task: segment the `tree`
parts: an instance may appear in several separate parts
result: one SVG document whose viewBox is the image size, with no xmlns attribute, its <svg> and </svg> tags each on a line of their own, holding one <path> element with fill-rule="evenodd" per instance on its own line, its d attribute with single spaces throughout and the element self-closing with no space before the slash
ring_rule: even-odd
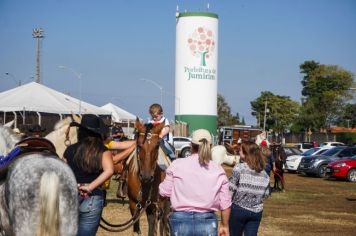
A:
<svg viewBox="0 0 356 236">
<path fill-rule="evenodd" d="M 305 61 L 300 67 L 301 72 L 304 76 L 302 82 L 303 87 L 302 94 L 304 97 L 304 101 L 299 118 L 298 123 L 305 126 L 305 128 L 324 129 L 329 127 L 339 119 L 340 114 L 343 114 L 343 110 L 345 102 L 349 95 L 348 90 L 351 86 L 353 82 L 353 74 L 335 65 L 325 65 L 312 61 Z"/>
<path fill-rule="evenodd" d="M 338 125 L 343 126 L 348 128 L 352 128 L 356 127 L 356 104 L 347 104 L 346 103 L 345 108 L 343 115 L 339 117 L 338 121 Z"/>
<path fill-rule="evenodd" d="M 231 109 L 230 107 L 225 100 L 225 99 L 222 95 L 218 94 L 217 103 L 218 122 L 218 126 L 225 126 L 237 124 L 237 120 L 236 117 L 231 114 Z"/>
<path fill-rule="evenodd" d="M 266 130 L 272 129 L 278 133 L 283 133 L 288 128 L 289 128 L 298 115 L 299 109 L 300 107 L 298 103 L 292 100 L 287 96 L 274 95 L 273 93 L 268 91 L 263 91 L 258 98 L 251 102 L 251 106 L 253 111 L 252 114 L 258 118 L 259 116 L 259 126 L 263 127 L 265 112 L 265 103 L 267 100 L 266 126 Z"/>
</svg>

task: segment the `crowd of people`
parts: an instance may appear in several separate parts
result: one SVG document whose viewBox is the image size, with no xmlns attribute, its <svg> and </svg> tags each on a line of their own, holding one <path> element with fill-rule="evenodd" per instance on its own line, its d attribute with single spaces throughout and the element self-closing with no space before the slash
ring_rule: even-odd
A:
<svg viewBox="0 0 356 236">
<path fill-rule="evenodd" d="M 211 160 L 212 137 L 208 130 L 202 129 L 197 130 L 192 133 L 191 147 L 192 153 L 189 157 L 177 159 L 168 141 L 169 129 L 169 121 L 164 117 L 161 105 L 155 103 L 148 108 L 152 119 L 148 121 L 147 125 L 165 124 L 159 136 L 161 139 L 160 146 L 171 160 L 171 164 L 166 170 L 166 176 L 164 180 L 159 186 L 159 193 L 161 197 L 170 199 L 172 212 L 169 216 L 171 235 L 256 235 L 262 218 L 263 202 L 270 194 L 270 172 L 276 168 L 273 155 L 269 150 L 265 140 L 259 145 L 251 141 L 240 141 L 238 145 L 240 160 L 234 167 L 229 179 L 222 166 Z M 108 138 L 109 129 L 101 118 L 92 114 L 84 114 L 80 123 L 72 124 L 78 127 L 78 142 L 68 146 L 64 153 L 64 159 L 72 170 L 78 183 L 79 219 L 78 231 L 77 235 L 95 235 L 98 229 L 103 208 L 105 204 L 107 183 L 114 174 L 114 165 L 121 162 L 123 166 L 119 176 L 119 187 L 117 196 L 124 198 L 126 193 L 125 158 L 135 149 L 135 141 L 126 138 L 121 127 L 113 126 L 111 132 L 111 137 Z M 32 129 L 33 135 L 40 136 L 44 131 L 39 125 Z M 221 214 L 220 224 L 216 214 L 219 210 Z M 112 152 L 119 149 L 124 150 L 120 152 Z"/>
</svg>

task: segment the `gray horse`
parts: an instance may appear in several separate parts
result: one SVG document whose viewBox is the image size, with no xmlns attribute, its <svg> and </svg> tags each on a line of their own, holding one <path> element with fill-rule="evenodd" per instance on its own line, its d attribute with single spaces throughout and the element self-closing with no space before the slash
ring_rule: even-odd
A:
<svg viewBox="0 0 356 236">
<path fill-rule="evenodd" d="M 18 158 L 10 164 L 6 178 L 0 181 L 0 235 L 53 235 L 57 236 L 62 235 L 76 235 L 78 222 L 78 197 L 77 184 L 74 175 L 69 167 L 55 155 L 47 153 L 34 153 L 28 153 Z M 9 129 L 0 125 L 0 134 L 9 133 L 9 137 L 0 136 L 0 144 L 12 145 L 7 142 L 12 142 L 11 140 L 16 140 L 11 132 L 1 132 L 1 129 Z M 0 147 L 0 150 L 4 150 L 4 147 Z"/>
</svg>

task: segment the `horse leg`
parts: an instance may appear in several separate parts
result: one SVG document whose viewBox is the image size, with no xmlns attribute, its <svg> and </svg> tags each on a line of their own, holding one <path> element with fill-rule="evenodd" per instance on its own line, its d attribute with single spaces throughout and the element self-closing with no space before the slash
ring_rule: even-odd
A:
<svg viewBox="0 0 356 236">
<path fill-rule="evenodd" d="M 165 200 L 162 200 L 160 204 L 161 204 L 160 209 L 161 209 L 160 222 L 159 227 L 160 225 L 160 235 L 163 236 L 169 236 L 170 234 L 169 221 L 168 221 L 170 210 L 170 201 L 167 199 L 163 199 Z"/>
<path fill-rule="evenodd" d="M 148 236 L 156 236 L 157 234 L 157 224 L 159 212 L 157 211 L 159 211 L 158 207 L 154 204 L 151 204 L 146 210 L 147 219 L 148 223 Z"/>
<path fill-rule="evenodd" d="M 140 220 L 138 219 L 133 225 L 133 235 L 141 235 L 140 224 Z M 131 216 L 135 216 L 134 215 L 137 209 L 136 208 L 136 203 L 133 201 L 131 199 L 129 203 L 130 207 Z"/>
</svg>

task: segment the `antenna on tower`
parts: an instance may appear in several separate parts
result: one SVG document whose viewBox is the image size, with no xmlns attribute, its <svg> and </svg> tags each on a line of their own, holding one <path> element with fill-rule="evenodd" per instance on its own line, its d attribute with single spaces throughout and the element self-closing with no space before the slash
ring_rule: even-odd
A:
<svg viewBox="0 0 356 236">
<path fill-rule="evenodd" d="M 36 78 L 35 82 L 40 83 L 41 83 L 40 68 L 40 50 L 41 46 L 42 38 L 44 38 L 44 34 L 43 36 L 44 30 L 41 28 L 34 28 L 33 31 L 32 35 L 37 41 L 36 58 Z"/>
</svg>

